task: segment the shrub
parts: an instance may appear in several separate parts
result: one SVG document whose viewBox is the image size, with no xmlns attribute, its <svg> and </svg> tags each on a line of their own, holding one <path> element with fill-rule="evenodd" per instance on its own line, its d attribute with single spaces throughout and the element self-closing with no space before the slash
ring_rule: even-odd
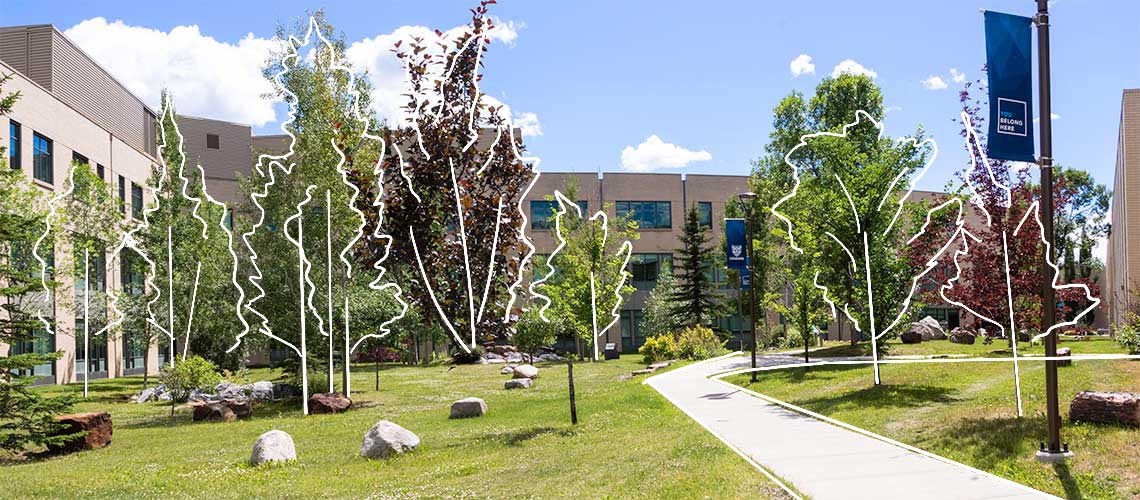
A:
<svg viewBox="0 0 1140 500">
<path fill-rule="evenodd" d="M 646 338 L 645 343 L 638 349 L 643 356 L 644 363 L 653 363 L 677 357 L 678 345 L 672 334 L 665 334 Z"/>
<path fill-rule="evenodd" d="M 459 346 L 453 346 L 452 361 L 457 364 L 473 364 L 479 362 L 483 353 L 483 348 L 480 346 L 470 348 L 470 353 Z"/>
<path fill-rule="evenodd" d="M 180 362 L 176 361 L 174 367 L 166 366 L 160 374 L 160 381 L 165 384 L 174 401 L 185 402 L 194 390 L 208 391 L 213 390 L 222 379 L 214 364 L 198 356 L 194 356 Z"/>
<path fill-rule="evenodd" d="M 677 355 L 682 358 L 692 360 L 701 360 L 711 358 L 724 353 L 724 343 L 710 328 L 703 326 L 690 326 L 681 331 L 677 339 Z"/>
<path fill-rule="evenodd" d="M 1116 340 L 1120 346 L 1127 350 L 1131 355 L 1140 354 L 1140 317 L 1134 315 L 1130 315 L 1126 322 L 1116 331 Z"/>
<path fill-rule="evenodd" d="M 515 345 L 521 352 L 532 355 L 536 353 L 540 348 L 553 345 L 561 325 L 558 319 L 554 318 L 549 322 L 543 321 L 536 309 L 532 308 L 525 312 L 515 326 L 516 332 L 512 339 Z"/>
<path fill-rule="evenodd" d="M 36 377 L 21 377 L 14 374 L 14 370 L 28 370 L 42 363 L 53 362 L 61 356 L 61 351 L 49 354 L 20 354 L 0 358 L 0 457 L 9 454 L 19 456 L 29 447 L 61 444 L 82 434 L 53 435 L 66 427 L 54 419 L 56 415 L 68 412 L 75 400 L 71 395 L 47 397 L 39 391 L 32 390 L 30 386 Z"/>
</svg>

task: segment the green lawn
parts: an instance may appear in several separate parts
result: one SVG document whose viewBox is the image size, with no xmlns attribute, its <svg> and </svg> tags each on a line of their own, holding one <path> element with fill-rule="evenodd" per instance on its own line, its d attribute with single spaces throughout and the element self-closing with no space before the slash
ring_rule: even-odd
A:
<svg viewBox="0 0 1140 500">
<path fill-rule="evenodd" d="M 533 497 L 782 497 L 782 490 L 638 379 L 619 382 L 616 377 L 640 366 L 640 356 L 627 356 L 617 361 L 575 364 L 579 425 L 570 426 L 565 365 L 544 365 L 533 389 L 505 392 L 499 365 L 395 367 L 381 371 L 381 392 L 374 392 L 371 366 L 361 366 L 354 375 L 354 387 L 367 391 L 353 395 L 359 407 L 345 414 L 301 417 L 297 406 L 270 403 L 256 407 L 254 419 L 229 423 L 192 423 L 188 411 L 182 409 L 171 419 L 168 405 L 128 403 L 125 399 L 142 386 L 138 377 L 91 382 L 91 399 L 77 406 L 77 411 L 110 410 L 115 424 L 114 441 L 108 448 L 24 463 L 0 465 L 6 498 L 43 497 L 368 497 Z M 357 456 L 364 432 L 380 419 L 388 419 L 417 433 L 423 441 L 417 451 L 388 461 L 370 461 Z M 247 465 L 252 444 L 260 433 L 279 428 L 294 436 L 299 464 L 255 469 Z M 478 419 L 448 420 L 449 403 L 468 395 L 486 399 L 489 413 Z M 82 384 L 43 388 L 44 392 L 82 391 Z M 260 370 L 255 378 L 268 378 L 268 373 Z"/>
<path fill-rule="evenodd" d="M 926 341 L 916 344 L 903 344 L 896 339 L 891 341 L 889 356 L 922 356 L 952 354 L 961 354 L 980 357 L 1012 357 L 1012 351 L 1007 341 L 996 339 L 989 345 L 983 344 L 981 340 L 972 345 L 952 343 L 948 340 L 938 340 Z M 1078 340 L 1068 337 L 1062 337 L 1057 347 L 1069 347 L 1073 355 L 1086 354 L 1128 354 L 1114 340 L 1107 338 L 1094 338 L 1087 340 Z M 858 356 L 870 356 L 871 347 L 869 342 L 863 342 L 853 346 L 848 343 L 829 343 L 823 348 L 814 350 L 810 354 L 811 358 Z M 1018 355 L 1044 355 L 1044 344 L 1031 345 L 1027 342 L 1018 342 Z"/>
<path fill-rule="evenodd" d="M 1065 465 L 1055 467 L 1037 463 L 1032 455 L 1045 436 L 1044 361 L 1025 359 L 1020 363 L 1025 417 L 1017 418 L 1011 362 L 892 364 L 881 365 L 882 385 L 875 387 L 870 366 L 843 366 L 800 368 L 761 372 L 758 383 L 749 384 L 747 375 L 731 377 L 727 380 L 753 390 L 1059 496 L 1074 498 L 1132 498 L 1140 496 L 1140 429 L 1070 423 L 1067 419 L 1069 401 L 1080 390 L 1119 390 L 1140 392 L 1140 360 L 1086 360 L 1059 369 L 1061 410 L 1065 423 L 1061 434 L 1076 455 Z M 1081 352 L 1073 341 L 1073 352 Z M 1087 340 L 1080 345 L 1095 346 Z"/>
</svg>

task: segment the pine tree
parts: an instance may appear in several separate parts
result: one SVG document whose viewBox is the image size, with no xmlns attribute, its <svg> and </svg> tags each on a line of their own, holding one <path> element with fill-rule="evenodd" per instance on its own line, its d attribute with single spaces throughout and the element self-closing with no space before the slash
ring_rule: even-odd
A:
<svg viewBox="0 0 1140 500">
<path fill-rule="evenodd" d="M 711 278 L 705 271 L 709 264 L 714 261 L 714 248 L 708 244 L 709 238 L 700 223 L 700 215 L 697 206 L 693 205 L 686 213 L 685 222 L 680 240 L 682 247 L 677 250 L 679 257 L 676 261 L 675 290 L 671 297 L 672 301 L 672 316 L 679 322 L 679 326 L 708 325 L 713 321 L 723 307 L 721 298 L 715 290 Z"/>
</svg>

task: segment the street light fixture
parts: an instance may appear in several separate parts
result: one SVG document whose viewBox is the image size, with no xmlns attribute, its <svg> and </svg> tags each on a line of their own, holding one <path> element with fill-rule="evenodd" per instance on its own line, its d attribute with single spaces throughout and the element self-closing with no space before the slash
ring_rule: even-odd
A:
<svg viewBox="0 0 1140 500">
<path fill-rule="evenodd" d="M 751 334 L 751 373 L 751 382 L 757 382 L 756 361 L 757 345 L 755 295 L 755 274 L 753 270 L 753 263 L 752 204 L 757 196 L 755 192 L 748 191 L 737 194 L 745 214 L 746 232 L 746 246 L 747 270 L 750 278 L 749 297 L 749 327 Z"/>
</svg>

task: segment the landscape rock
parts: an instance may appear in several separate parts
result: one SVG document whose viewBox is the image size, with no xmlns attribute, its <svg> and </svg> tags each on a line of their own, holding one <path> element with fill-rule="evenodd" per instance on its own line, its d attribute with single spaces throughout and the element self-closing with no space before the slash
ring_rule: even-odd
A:
<svg viewBox="0 0 1140 500">
<path fill-rule="evenodd" d="M 211 421 L 230 422 L 236 420 L 237 416 L 225 403 L 219 402 L 208 403 L 200 404 L 194 407 L 193 417 L 193 421 Z"/>
<path fill-rule="evenodd" d="M 492 352 L 497 355 L 504 356 L 509 353 L 513 352 L 517 352 L 516 347 L 509 345 L 497 345 L 492 347 Z"/>
<path fill-rule="evenodd" d="M 922 333 L 912 328 L 905 331 L 899 335 L 900 341 L 904 344 L 916 344 L 921 343 L 924 337 Z M 918 323 L 912 323 L 912 325 L 918 325 Z"/>
<path fill-rule="evenodd" d="M 309 397 L 309 409 L 311 414 L 333 414 L 343 412 L 351 408 L 352 403 L 351 399 L 340 393 L 318 393 Z"/>
<path fill-rule="evenodd" d="M 417 435 L 402 427 L 386 420 L 382 420 L 370 428 L 363 438 L 360 454 L 367 458 L 385 458 L 413 450 L 419 445 L 420 439 Z"/>
<path fill-rule="evenodd" d="M 234 413 L 237 418 L 242 419 L 251 418 L 253 411 L 253 403 L 251 400 L 243 399 L 237 400 L 226 400 L 221 403 Z"/>
<path fill-rule="evenodd" d="M 291 437 L 288 433 L 278 430 L 271 430 L 261 435 L 254 444 L 251 455 L 250 462 L 254 466 L 272 462 L 282 462 L 296 460 L 297 456 L 295 446 Z"/>
<path fill-rule="evenodd" d="M 248 393 L 250 399 L 261 401 L 266 401 L 274 399 L 274 383 L 267 381 L 259 381 L 248 385 L 247 393 Z"/>
<path fill-rule="evenodd" d="M 1056 354 L 1060 357 L 1071 357 L 1071 349 L 1066 347 L 1062 347 L 1057 349 Z M 1056 366 L 1070 366 L 1072 362 L 1070 358 L 1070 360 L 1059 360 Z"/>
<path fill-rule="evenodd" d="M 1082 421 L 1095 423 L 1124 425 L 1136 427 L 1140 425 L 1140 393 L 1112 392 L 1096 392 L 1084 391 L 1076 395 L 1071 403 L 1070 410 L 1070 420 L 1074 422 Z"/>
<path fill-rule="evenodd" d="M 670 363 L 666 361 L 661 361 L 663 362 L 657 362 L 649 365 L 648 367 L 655 370 L 658 369 L 668 367 Z"/>
<path fill-rule="evenodd" d="M 644 369 L 634 370 L 630 373 L 633 375 L 640 375 L 652 373 L 656 370 L 649 368 Z"/>
<path fill-rule="evenodd" d="M 554 362 L 563 361 L 565 358 L 554 353 L 543 353 L 536 358 L 540 361 L 550 362 Z"/>
<path fill-rule="evenodd" d="M 520 365 L 514 368 L 513 374 L 513 378 L 524 378 L 533 379 L 538 377 L 539 373 L 538 368 L 531 365 Z"/>
<path fill-rule="evenodd" d="M 930 316 L 927 316 L 918 321 L 927 327 L 927 331 L 923 332 L 923 340 L 942 340 L 948 338 L 939 321 Z"/>
<path fill-rule="evenodd" d="M 950 342 L 954 343 L 971 345 L 975 343 L 976 335 L 971 331 L 962 327 L 957 327 L 951 331 L 950 337 Z"/>
<path fill-rule="evenodd" d="M 1030 342 L 1032 338 L 1029 332 L 1025 330 L 1021 330 L 1017 336 L 1018 341 L 1023 342 Z"/>
<path fill-rule="evenodd" d="M 156 396 L 158 392 L 158 387 L 153 388 L 148 388 L 143 390 L 136 398 L 136 403 L 145 403 L 153 399 L 157 399 Z"/>
<path fill-rule="evenodd" d="M 233 399 L 246 396 L 242 386 L 226 381 L 221 381 L 215 388 L 215 394 L 217 400 Z"/>
<path fill-rule="evenodd" d="M 301 392 L 299 388 L 293 385 L 284 383 L 274 383 L 272 387 L 273 397 L 275 399 L 287 399 L 297 397 L 301 395 Z"/>
<path fill-rule="evenodd" d="M 59 445 L 49 446 L 49 452 L 70 452 L 89 449 L 97 449 L 105 447 L 111 443 L 113 435 L 113 424 L 110 414 L 106 412 L 89 412 L 58 416 L 54 418 L 65 426 L 52 434 L 58 436 L 81 432 L 86 433 Z"/>
<path fill-rule="evenodd" d="M 453 419 L 477 417 L 484 415 L 487 410 L 487 405 L 483 399 L 472 397 L 468 397 L 454 402 L 451 406 L 449 418 Z"/>
<path fill-rule="evenodd" d="M 530 388 L 533 383 L 532 379 L 526 378 L 522 378 L 516 379 L 507 380 L 504 385 L 504 388 L 508 390 L 513 389 L 521 389 Z"/>
<path fill-rule="evenodd" d="M 506 365 L 500 370 L 500 374 L 505 375 L 513 374 L 514 370 L 517 367 L 514 365 L 508 365 L 510 364 Z"/>
<path fill-rule="evenodd" d="M 510 352 L 505 355 L 506 362 L 511 363 L 524 363 L 524 356 L 517 352 Z"/>
</svg>

